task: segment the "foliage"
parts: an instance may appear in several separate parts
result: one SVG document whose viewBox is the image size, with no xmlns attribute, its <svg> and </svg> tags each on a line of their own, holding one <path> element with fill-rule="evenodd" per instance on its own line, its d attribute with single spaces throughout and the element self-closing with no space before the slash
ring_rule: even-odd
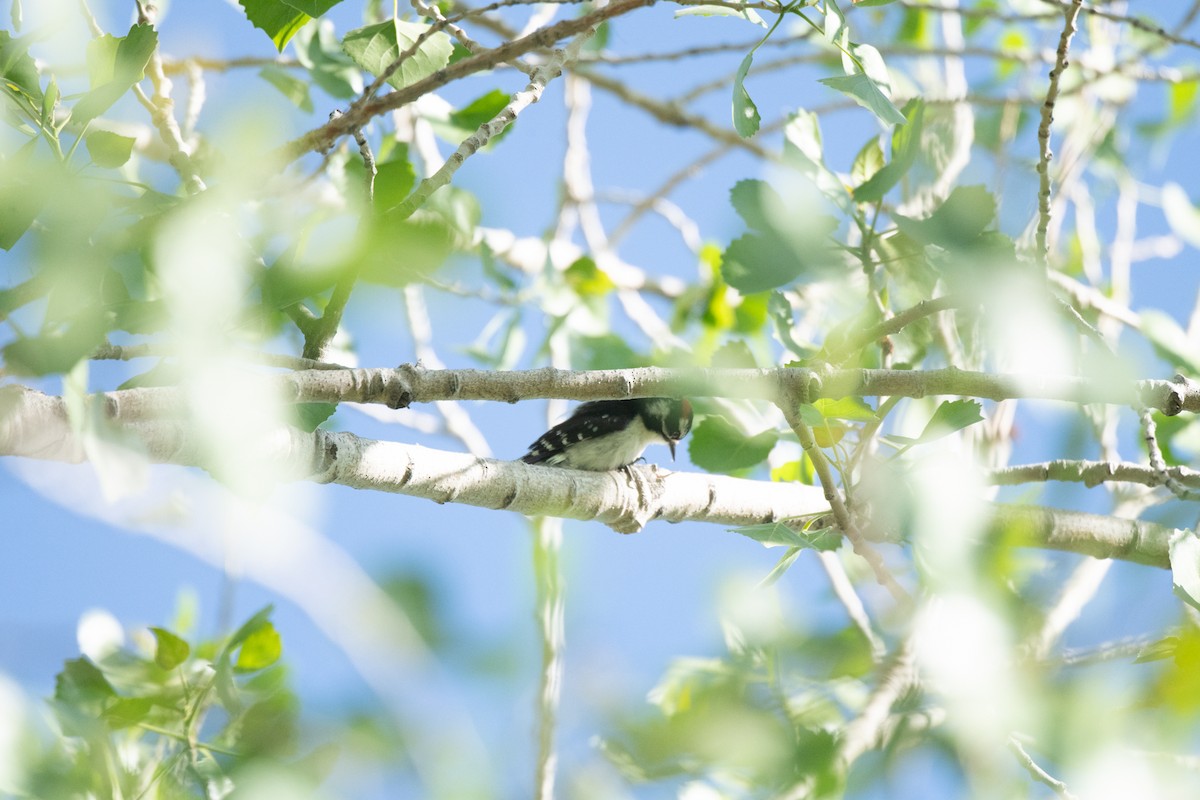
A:
<svg viewBox="0 0 1200 800">
<path fill-rule="evenodd" d="M 1142 260 L 1183 264 L 1200 241 L 1195 168 L 1183 158 L 1200 103 L 1192 23 L 1130 16 L 1117 4 L 820 2 L 661 5 L 650 0 L 547 4 L 531 16 L 522 3 L 242 0 L 222 36 L 182 36 L 220 3 L 98 4 L 14 2 L 0 41 L 0 453 L 90 463 L 106 510 L 132 530 L 212 512 L 211 550 L 161 535 L 236 572 L 221 547 L 246 541 L 246 571 L 320 622 L 380 695 L 419 682 L 409 674 L 440 658 L 494 690 L 481 673 L 502 674 L 505 698 L 535 694 L 521 680 L 540 656 L 535 771 L 502 763 L 500 781 L 448 741 L 455 715 L 430 714 L 404 733 L 418 755 L 387 751 L 382 760 L 429 796 L 528 794 L 525 773 L 538 775 L 537 797 L 553 796 L 559 739 L 598 742 L 582 765 L 564 759 L 559 780 L 575 795 L 597 773 L 620 791 L 652 782 L 689 797 L 880 796 L 931 762 L 939 767 L 930 795 L 1024 796 L 1031 779 L 1058 793 L 1184 796 L 1174 759 L 1199 732 L 1200 552 L 1195 526 L 1199 315 L 1192 272 L 1140 270 Z M 493 523 L 456 517 L 464 491 L 509 480 L 492 510 L 545 490 L 523 465 L 479 460 L 481 474 L 429 477 L 449 440 L 483 458 L 524 445 L 537 422 L 461 405 L 470 367 L 490 370 L 515 402 L 541 367 L 623 371 L 623 396 L 641 389 L 648 366 L 711 372 L 679 471 L 708 473 L 666 518 L 700 519 L 740 490 L 750 498 L 712 553 L 714 575 L 760 545 L 753 589 L 680 601 L 688 611 L 717 605 L 725 649 L 675 657 L 649 699 L 607 705 L 563 678 L 565 599 L 561 531 L 539 527 L 532 592 L 543 642 L 531 657 L 467 636 L 452 639 L 423 582 L 380 587 L 334 546 L 263 511 L 297 477 L 435 498 L 326 523 L 351 542 L 397 520 L 406 535 L 427 529 L 474 549 Z M 258 770 L 298 775 L 295 792 L 314 792 L 334 755 L 311 746 L 269 608 L 212 642 L 153 626 L 134 648 L 68 660 L 54 684 L 54 733 L 33 739 L 15 791 L 29 797 L 254 797 Z M 431 407 L 357 417 L 362 401 L 417 407 L 407 386 L 380 401 L 378 373 L 348 371 L 360 363 L 455 368 Z M 676 552 L 643 588 L 608 585 L 580 605 L 646 615 L 669 605 L 688 562 Z M 158 496 L 159 461 L 202 468 L 220 483 L 212 509 Z M 627 477 L 640 503 L 674 491 L 670 477 L 630 469 L 599 494 L 572 489 L 569 501 L 604 519 Z M 811 488 L 830 508 L 796 518 L 755 503 Z M 560 686 L 577 692 L 586 731 L 556 729 Z M 1137 390 L 1174 372 L 1184 412 Z M 578 397 L 601 379 L 584 374 L 535 396 Z M 334 375 L 317 393 L 265 374 Z M 504 705 L 505 747 L 526 734 Z M 0 720 L 0 792 L 10 777 Z M 390 461 L 394 441 L 429 444 Z M 74 507 L 64 480 L 47 493 Z M 123 501 L 155 501 L 129 514 Z M 314 594 L 313 574 L 334 585 Z"/>
</svg>

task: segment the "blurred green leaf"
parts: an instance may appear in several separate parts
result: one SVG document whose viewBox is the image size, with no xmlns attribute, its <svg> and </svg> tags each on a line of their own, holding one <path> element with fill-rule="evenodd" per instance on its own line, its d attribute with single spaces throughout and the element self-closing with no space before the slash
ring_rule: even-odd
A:
<svg viewBox="0 0 1200 800">
<path fill-rule="evenodd" d="M 754 179 L 744 179 L 735 184 L 730 193 L 730 200 L 733 207 L 749 228 L 761 232 L 773 232 L 775 228 L 771 221 L 773 213 L 779 216 L 784 208 L 784 202 L 781 196 L 765 181 Z"/>
<path fill-rule="evenodd" d="M 150 627 L 150 631 L 155 639 L 156 645 L 154 657 L 155 662 L 160 668 L 169 671 L 174 669 L 186 661 L 190 654 L 190 647 L 184 640 L 167 630 L 157 627 Z"/>
<path fill-rule="evenodd" d="M 754 436 L 748 436 L 720 416 L 709 416 L 694 427 L 690 438 L 689 453 L 692 462 L 703 469 L 714 472 L 728 473 L 751 468 L 765 461 L 779 437 L 774 430 L 766 430 Z"/>
<path fill-rule="evenodd" d="M 302 27 L 293 38 L 294 50 L 301 65 L 307 69 L 315 84 L 335 98 L 349 98 L 361 93 L 364 87 L 361 72 L 353 61 L 343 52 L 334 32 L 332 23 L 327 20 L 320 20 L 315 24 Z"/>
<path fill-rule="evenodd" d="M 858 182 L 852 193 L 854 201 L 860 203 L 879 202 L 887 192 L 899 182 L 909 170 L 919 153 L 922 132 L 924 127 L 925 105 L 921 99 L 913 99 L 906 104 L 903 111 L 906 120 L 905 124 L 896 127 L 892 136 L 892 159 L 881 168 L 869 174 L 866 180 Z"/>
<path fill-rule="evenodd" d="M 616 286 L 608 275 L 600 269 L 594 260 L 588 256 L 582 256 L 568 266 L 564 273 L 565 281 L 578 295 L 586 297 L 598 297 L 603 296 L 614 290 Z"/>
<path fill-rule="evenodd" d="M 385 162 L 377 165 L 377 173 L 374 185 L 374 200 L 376 208 L 382 211 L 386 211 L 402 203 L 410 194 L 416 181 L 415 172 L 407 157 L 407 146 L 403 145 Z"/>
<path fill-rule="evenodd" d="M 760 125 L 760 115 L 756 106 L 745 88 L 744 83 L 753 61 L 753 51 L 744 57 L 735 75 L 733 88 L 732 113 L 734 127 L 738 134 L 744 138 L 753 137 L 757 132 Z"/>
<path fill-rule="evenodd" d="M 982 185 L 956 187 L 943 203 L 929 216 L 923 219 L 914 219 L 898 214 L 892 215 L 901 231 L 924 245 L 936 245 L 943 248 L 974 243 L 995 220 L 996 202 L 992 194 Z"/>
<path fill-rule="evenodd" d="M 854 75 L 836 76 L 822 79 L 818 81 L 848 96 L 861 106 L 869 110 L 882 122 L 888 125 L 903 125 L 906 121 L 905 117 L 880 88 L 877 82 L 865 74 L 859 73 Z"/>
<path fill-rule="evenodd" d="M 274 627 L 269 621 L 265 621 L 246 636 L 242 642 L 234 667 L 237 672 L 250 672 L 259 670 L 274 664 L 280 657 L 282 653 L 282 645 L 280 636 Z"/>
<path fill-rule="evenodd" d="M 822 419 L 843 419 L 853 421 L 868 422 L 877 421 L 875 410 L 859 397 L 846 397 L 837 399 L 825 398 L 817 399 L 811 404 L 821 415 Z"/>
<path fill-rule="evenodd" d="M 116 692 L 101 670 L 86 657 L 66 661 L 62 671 L 56 676 L 54 698 L 63 702 L 77 706 L 92 706 L 116 697 Z"/>
<path fill-rule="evenodd" d="M 154 708 L 154 700 L 148 697 L 130 697 L 119 699 L 105 708 L 104 719 L 113 730 L 118 730 L 140 724 L 147 720 Z"/>
<path fill-rule="evenodd" d="M 303 111 L 311 113 L 314 107 L 311 98 L 308 81 L 302 79 L 284 69 L 274 65 L 267 65 L 259 70 L 259 76 L 277 89 L 294 105 Z"/>
<path fill-rule="evenodd" d="M 1177 529 L 1172 534 L 1169 540 L 1169 555 L 1174 593 L 1182 600 L 1200 611 L 1200 536 L 1191 530 Z"/>
<path fill-rule="evenodd" d="M 883 437 L 887 442 L 906 448 L 927 443 L 942 438 L 983 420 L 980 402 L 973 400 L 955 400 L 953 401 L 943 401 L 937 408 L 920 435 L 914 438 L 897 435 L 890 435 Z"/>
<path fill-rule="evenodd" d="M 746 342 L 738 340 L 725 343 L 713 353 L 711 361 L 711 368 L 727 368 L 731 369 L 742 368 L 757 368 L 757 364 L 753 354 Z"/>
<path fill-rule="evenodd" d="M 290 406 L 292 422 L 298 428 L 306 432 L 313 432 L 336 412 L 337 405 L 332 403 L 300 403 Z"/>
<path fill-rule="evenodd" d="M 837 550 L 841 545 L 843 538 L 835 529 L 823 528 L 813 531 L 797 530 L 788 523 L 775 522 L 734 528 L 732 531 L 757 541 L 767 547 L 783 546 L 824 551 Z"/>
<path fill-rule="evenodd" d="M 158 45 L 158 34 L 149 24 L 134 24 L 125 37 L 102 36 L 90 43 L 88 49 L 89 73 L 94 87 L 74 104 L 71 114 L 71 123 L 82 126 L 106 111 L 144 77 L 145 68 Z"/>
<path fill-rule="evenodd" d="M 86 134 L 85 143 L 89 154 L 93 162 L 99 167 L 113 169 L 123 166 L 131 157 L 135 139 L 104 130 L 97 130 Z"/>
<path fill-rule="evenodd" d="M 408 22 L 393 18 L 384 22 L 352 30 L 345 35 L 342 45 L 347 55 L 366 71 L 379 76 L 403 53 L 409 51 L 419 38 L 431 30 L 430 25 Z M 445 32 L 437 31 L 424 39 L 418 49 L 395 70 L 386 81 L 397 90 L 416 82 L 447 66 L 452 50 L 450 38 Z"/>
<path fill-rule="evenodd" d="M 7 93 L 19 92 L 29 104 L 28 112 L 41 107 L 43 95 L 40 84 L 40 79 L 35 61 L 28 53 L 28 49 L 35 40 L 32 36 L 14 38 L 8 31 L 0 30 L 0 78 Z"/>
</svg>

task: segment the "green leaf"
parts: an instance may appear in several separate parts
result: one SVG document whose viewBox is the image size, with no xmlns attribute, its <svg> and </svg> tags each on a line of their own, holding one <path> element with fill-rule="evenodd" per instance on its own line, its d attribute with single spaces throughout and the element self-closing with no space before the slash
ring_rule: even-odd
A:
<svg viewBox="0 0 1200 800">
<path fill-rule="evenodd" d="M 883 437 L 889 442 L 906 447 L 927 443 L 944 437 L 983 420 L 980 402 L 973 400 L 957 400 L 953 401 L 943 401 L 938 407 L 920 435 L 915 438 L 893 435 Z"/>
<path fill-rule="evenodd" d="M 766 430 L 754 436 L 748 436 L 720 416 L 710 416 L 701 421 L 692 431 L 689 447 L 689 455 L 694 464 L 709 471 L 727 473 L 751 468 L 765 461 L 778 439 L 777 433 L 773 430 Z"/>
<path fill-rule="evenodd" d="M 316 25 L 303 27 L 296 35 L 294 41 L 294 50 L 301 65 L 308 70 L 315 84 L 335 98 L 349 98 L 361 93 L 364 87 L 361 71 L 343 51 L 334 34 L 333 24 L 327 20 L 320 20 Z"/>
<path fill-rule="evenodd" d="M 249 637 L 264 626 L 270 624 L 270 616 L 273 612 L 273 605 L 267 605 L 252 616 L 232 635 L 221 651 L 219 658 L 227 658 Z"/>
<path fill-rule="evenodd" d="M 784 554 L 772 569 L 768 575 L 764 577 L 760 583 L 761 587 L 769 587 L 775 584 L 792 565 L 803 551 L 804 548 L 798 547 L 790 547 Z"/>
<path fill-rule="evenodd" d="M 299 403 L 291 406 L 293 424 L 298 428 L 306 432 L 312 432 L 335 413 L 338 405 L 331 403 L 315 403 Z"/>
<path fill-rule="evenodd" d="M 833 528 L 823 528 L 813 531 L 797 530 L 785 522 L 774 522 L 730 529 L 734 532 L 755 540 L 767 547 L 784 546 L 823 551 L 829 551 L 839 549 L 843 537 Z"/>
<path fill-rule="evenodd" d="M 753 8 L 737 9 L 725 6 L 711 5 L 698 5 L 676 10 L 674 15 L 676 19 L 688 16 L 721 17 L 739 17 L 767 29 L 767 24 Z"/>
<path fill-rule="evenodd" d="M 462 130 L 473 133 L 480 127 L 495 118 L 509 103 L 511 99 L 509 95 L 498 89 L 494 89 L 477 98 L 466 106 L 450 113 L 449 120 L 452 124 Z M 507 133 L 508 127 L 500 135 Z"/>
<path fill-rule="evenodd" d="M 343 40 L 343 49 L 362 69 L 379 76 L 404 52 L 409 51 L 420 36 L 430 30 L 432 26 L 393 19 L 347 32 Z M 398 89 L 414 83 L 445 67 L 453 50 L 449 35 L 439 31 L 426 38 L 417 50 L 396 69 L 386 81 Z"/>
<path fill-rule="evenodd" d="M 136 140 L 132 137 L 128 137 L 104 130 L 96 130 L 87 134 L 85 138 L 85 144 L 92 160 L 98 167 L 113 169 L 123 166 L 130 158 Z"/>
<path fill-rule="evenodd" d="M 854 75 L 838 76 L 821 79 L 818 81 L 848 96 L 861 106 L 869 110 L 884 123 L 890 125 L 903 125 L 907 120 L 880 88 L 876 81 L 864 74 L 859 73 Z"/>
<path fill-rule="evenodd" d="M 111 729 L 118 730 L 140 724 L 145 721 L 154 708 L 154 699 L 147 697 L 131 697 L 119 699 L 106 707 L 103 717 Z"/>
<path fill-rule="evenodd" d="M 56 676 L 54 698 L 73 705 L 94 704 L 116 696 L 116 691 L 98 667 L 85 657 L 66 661 L 62 671 Z"/>
<path fill-rule="evenodd" d="M 414 187 L 416 180 L 415 170 L 407 157 L 407 146 L 403 145 L 397 149 L 397 154 L 385 162 L 377 165 L 377 172 L 374 184 L 374 206 L 381 211 L 386 211 L 397 206 L 406 199 Z"/>
<path fill-rule="evenodd" d="M 0 160 L 0 249 L 9 250 L 21 239 L 45 206 L 50 193 L 47 189 L 45 180 L 39 173 L 27 149 L 7 160 Z"/>
<path fill-rule="evenodd" d="M 899 126 L 894 130 L 892 138 L 892 158 L 890 162 L 873 174 L 866 180 L 858 184 L 852 194 L 856 203 L 877 202 L 894 186 L 899 182 L 912 166 L 918 153 L 924 124 L 925 104 L 919 99 L 913 99 L 906 104 L 903 112 L 906 118 L 906 124 Z"/>
<path fill-rule="evenodd" d="M 155 639 L 156 645 L 154 657 L 155 662 L 161 669 L 169 671 L 174 669 L 187 660 L 190 654 L 190 648 L 187 642 L 173 633 L 165 629 L 157 627 L 150 627 L 150 631 Z"/>
<path fill-rule="evenodd" d="M 322 15 L 342 0 L 239 0 L 249 21 L 256 27 L 264 31 L 276 45 L 278 51 L 282 52 L 288 41 L 311 19 Z"/>
<path fill-rule="evenodd" d="M 1200 538 L 1192 531 L 1184 529 L 1176 529 L 1169 538 L 1169 555 L 1174 593 L 1182 600 L 1200 611 Z"/>
<path fill-rule="evenodd" d="M 282 653 L 282 646 L 279 634 L 270 622 L 266 622 L 246 637 L 242 644 L 234 666 L 235 671 L 242 672 L 253 672 L 267 667 L 277 662 Z"/>
<path fill-rule="evenodd" d="M 0 77 L 8 90 L 20 92 L 35 109 L 41 106 L 43 95 L 40 85 L 40 79 L 34 59 L 28 53 L 28 49 L 34 40 L 32 36 L 14 38 L 6 31 L 0 30 Z"/>
<path fill-rule="evenodd" d="M 880 171 L 887 163 L 878 137 L 874 136 L 863 145 L 852 164 L 850 174 L 851 181 L 857 186 L 861 186 Z M 857 193 L 854 197 L 857 201 Z"/>
<path fill-rule="evenodd" d="M 784 161 L 809 179 L 818 190 L 847 216 L 854 216 L 856 212 L 849 190 L 838 176 L 824 164 L 823 144 L 819 118 L 816 114 L 802 110 L 793 115 L 785 129 Z"/>
<path fill-rule="evenodd" d="M 738 182 L 730 191 L 730 200 L 734 209 L 750 228 L 762 232 L 769 232 L 774 230 L 771 218 L 772 208 L 777 216 L 784 210 L 784 199 L 765 181 L 754 179 L 746 179 Z"/>
<path fill-rule="evenodd" d="M 753 62 L 753 51 L 744 57 L 735 75 L 732 103 L 733 124 L 738 134 L 744 138 L 749 138 L 756 134 L 760 125 L 760 113 L 743 84 Z"/>
<path fill-rule="evenodd" d="M 787 285 L 799 279 L 818 280 L 834 275 L 842 266 L 828 243 L 827 237 L 837 226 L 837 219 L 824 215 L 815 215 L 799 222 L 786 238 L 781 233 L 748 233 L 731 242 L 722 255 L 721 275 L 727 283 L 745 295 L 767 291 Z"/>
<path fill-rule="evenodd" d="M 144 77 L 145 68 L 158 45 L 158 34 L 149 24 L 134 24 L 126 36 L 114 40 L 110 37 L 100 37 L 101 44 L 89 45 L 88 55 L 89 71 L 94 87 L 81 98 L 72 109 L 71 122 L 77 125 L 83 125 L 106 111 Z M 111 47 L 115 40 L 116 48 Z M 102 79 L 111 75 L 107 81 Z"/>
<path fill-rule="evenodd" d="M 581 297 L 598 297 L 603 296 L 615 289 L 615 285 L 610 277 L 602 271 L 591 257 L 582 256 L 565 269 L 564 276 L 567 283 Z"/>
<path fill-rule="evenodd" d="M 924 245 L 934 244 L 944 248 L 975 244 L 995 218 L 996 202 L 991 193 L 982 185 L 956 187 L 947 199 L 926 219 L 913 219 L 897 214 L 892 215 L 900 230 L 905 234 Z"/>
<path fill-rule="evenodd" d="M 715 369 L 757 368 L 756 360 L 747 343 L 741 340 L 736 340 L 725 343 L 712 354 L 711 367 Z"/>
<path fill-rule="evenodd" d="M 857 397 L 846 397 L 837 399 L 824 398 L 815 400 L 811 406 L 820 413 L 822 420 L 831 419 L 842 419 L 856 421 L 871 422 L 877 419 L 875 412 L 865 401 Z"/>
<path fill-rule="evenodd" d="M 314 108 L 310 94 L 308 82 L 275 65 L 268 65 L 259 70 L 259 76 L 276 88 L 290 101 L 297 107 L 306 112 L 312 112 Z"/>
</svg>

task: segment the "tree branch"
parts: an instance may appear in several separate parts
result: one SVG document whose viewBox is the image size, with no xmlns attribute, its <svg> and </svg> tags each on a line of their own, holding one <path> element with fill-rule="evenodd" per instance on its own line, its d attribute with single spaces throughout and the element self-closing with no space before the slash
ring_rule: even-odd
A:
<svg viewBox="0 0 1200 800">
<path fill-rule="evenodd" d="M 252 448 L 288 478 L 341 485 L 526 514 L 597 520 L 621 532 L 635 532 L 651 520 L 695 521 L 734 526 L 771 522 L 827 513 L 829 508 L 819 488 L 800 484 L 750 480 L 639 467 L 604 474 L 475 457 L 396 442 L 374 441 L 344 432 L 303 432 L 284 425 L 265 432 Z M 1168 541 L 1173 530 L 1153 523 L 1038 507 L 995 505 L 989 535 L 1006 544 L 1056 549 L 1104 558 L 1116 558 L 1157 567 L 1168 567 Z M 86 459 L 83 439 L 74 433 L 63 399 L 11 384 L 0 388 L 0 454 L 79 463 Z M 105 401 L 99 411 L 134 437 L 152 462 L 204 467 L 208 436 L 198 428 L 177 420 L 129 420 L 128 409 Z M 894 540 L 864 531 L 873 541 L 888 542 Z"/>
</svg>

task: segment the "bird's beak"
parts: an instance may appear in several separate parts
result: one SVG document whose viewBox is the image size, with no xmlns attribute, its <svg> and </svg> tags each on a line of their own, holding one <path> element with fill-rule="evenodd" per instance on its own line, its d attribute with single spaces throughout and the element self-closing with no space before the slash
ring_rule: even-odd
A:
<svg viewBox="0 0 1200 800">
<path fill-rule="evenodd" d="M 673 462 L 675 459 L 675 448 L 676 444 L 675 440 L 669 439 L 668 438 L 667 443 L 669 447 Z"/>
</svg>

